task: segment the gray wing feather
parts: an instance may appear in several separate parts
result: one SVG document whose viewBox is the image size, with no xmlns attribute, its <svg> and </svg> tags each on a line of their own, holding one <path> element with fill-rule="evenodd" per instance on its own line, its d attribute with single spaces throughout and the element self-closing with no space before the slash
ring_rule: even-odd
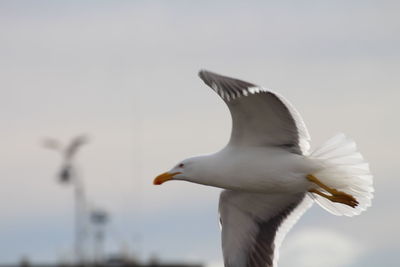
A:
<svg viewBox="0 0 400 267">
<path fill-rule="evenodd" d="M 231 139 L 229 144 L 237 146 L 279 146 L 288 150 L 294 153 L 303 154 L 308 150 L 309 146 L 308 142 L 310 138 L 305 125 L 300 115 L 291 105 L 287 100 L 270 90 L 251 83 L 203 70 L 199 72 L 199 77 L 219 95 L 226 103 L 230 111 L 232 118 L 232 128 Z"/>
<path fill-rule="evenodd" d="M 268 195 L 224 190 L 221 194 L 219 207 L 222 232 L 222 244 L 225 266 L 230 267 L 274 267 L 278 256 L 277 251 L 281 241 L 288 230 L 306 210 L 308 206 L 303 205 L 305 198 L 305 194 L 287 195 Z"/>
</svg>

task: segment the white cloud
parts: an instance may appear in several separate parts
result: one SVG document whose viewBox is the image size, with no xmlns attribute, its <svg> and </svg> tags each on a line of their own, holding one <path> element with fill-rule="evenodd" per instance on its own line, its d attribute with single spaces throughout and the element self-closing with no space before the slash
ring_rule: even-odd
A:
<svg viewBox="0 0 400 267">
<path fill-rule="evenodd" d="M 279 263 L 281 267 L 288 267 L 292 266 L 303 267 L 318 267 L 322 266 L 331 267 L 337 267 L 350 266 L 362 253 L 364 249 L 363 246 L 351 238 L 333 230 L 321 229 L 305 229 L 286 239 L 281 249 L 280 258 Z"/>
</svg>

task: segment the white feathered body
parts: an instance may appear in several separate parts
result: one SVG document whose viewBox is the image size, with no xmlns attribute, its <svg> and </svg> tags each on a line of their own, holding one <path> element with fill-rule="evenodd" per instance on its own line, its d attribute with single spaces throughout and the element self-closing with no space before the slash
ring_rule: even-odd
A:
<svg viewBox="0 0 400 267">
<path fill-rule="evenodd" d="M 356 215 L 370 206 L 373 195 L 372 178 L 368 165 L 363 158 L 357 151 L 355 143 L 342 134 L 338 134 L 329 140 L 309 155 L 300 155 L 279 147 L 237 147 L 228 145 L 220 151 L 214 154 L 192 158 L 197 164 L 187 166 L 187 171 L 193 174 L 189 180 L 196 183 L 218 187 L 226 189 L 248 192 L 268 194 L 289 194 L 304 193 L 316 185 L 307 181 L 306 175 L 313 174 L 322 182 L 337 189 L 357 197 L 359 205 L 355 208 L 332 202 L 318 196 L 309 194 L 321 206 L 333 214 L 351 216 Z"/>
<path fill-rule="evenodd" d="M 305 192 L 310 188 L 310 183 L 306 178 L 307 174 L 321 170 L 322 166 L 317 159 L 311 159 L 306 156 L 295 154 L 278 147 L 236 147 L 228 146 L 222 150 L 211 155 L 196 157 L 196 161 L 201 163 L 194 167 L 200 171 L 194 170 L 197 174 L 195 182 L 227 189 L 269 194 L 283 193 L 287 194 Z"/>
</svg>

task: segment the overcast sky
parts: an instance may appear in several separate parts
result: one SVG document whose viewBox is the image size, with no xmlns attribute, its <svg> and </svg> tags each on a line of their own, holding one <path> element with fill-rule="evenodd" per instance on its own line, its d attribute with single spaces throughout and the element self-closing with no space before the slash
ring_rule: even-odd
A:
<svg viewBox="0 0 400 267">
<path fill-rule="evenodd" d="M 355 218 L 336 217 L 315 206 L 307 212 L 285 239 L 280 254 L 282 267 L 399 266 L 400 217 L 397 198 L 400 185 L 398 177 L 400 70 L 400 5 L 398 1 L 322 1 L 44 1 L 0 1 L 0 159 L 0 263 L 18 262 L 21 257 L 27 257 L 33 261 L 50 261 L 66 260 L 71 257 L 73 240 L 73 221 L 72 188 L 58 184 L 55 176 L 61 163 L 59 155 L 41 147 L 40 142 L 46 136 L 56 137 L 65 142 L 75 135 L 87 132 L 92 141 L 83 148 L 77 159 L 91 204 L 108 210 L 112 217 L 107 234 L 107 252 L 131 251 L 145 261 L 154 254 L 161 259 L 203 262 L 213 266 L 222 266 L 217 210 L 219 190 L 177 181 L 158 187 L 151 186 L 153 178 L 185 157 L 215 151 L 226 145 L 230 132 L 230 115 L 222 100 L 197 77 L 198 70 L 204 68 L 272 88 L 292 102 L 302 115 L 309 129 L 313 148 L 338 132 L 343 132 L 357 141 L 360 150 L 370 163 L 375 180 L 376 193 L 372 208 Z"/>
</svg>

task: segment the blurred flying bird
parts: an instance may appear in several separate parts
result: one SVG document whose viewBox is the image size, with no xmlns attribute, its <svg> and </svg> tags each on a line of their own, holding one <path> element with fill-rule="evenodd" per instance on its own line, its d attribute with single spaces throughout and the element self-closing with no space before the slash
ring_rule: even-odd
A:
<svg viewBox="0 0 400 267">
<path fill-rule="evenodd" d="M 58 140 L 51 138 L 46 138 L 43 142 L 43 146 L 47 148 L 55 150 L 61 153 L 64 161 L 61 169 L 59 175 L 60 182 L 69 182 L 73 176 L 72 172 L 74 171 L 71 162 L 80 147 L 88 142 L 88 137 L 84 135 L 80 135 L 73 138 L 69 144 L 63 148 L 62 144 Z"/>
<path fill-rule="evenodd" d="M 220 221 L 222 229 L 222 245 L 225 267 L 271 267 L 277 264 L 279 246 L 287 232 L 314 201 L 333 214 L 350 216 L 357 215 L 370 206 L 373 195 L 372 177 L 368 165 L 357 150 L 354 142 L 340 133 L 309 154 L 309 134 L 299 113 L 282 97 L 268 89 L 243 81 L 202 70 L 199 74 L 200 78 L 222 98 L 229 108 L 232 119 L 232 130 L 229 143 L 222 150 L 210 155 L 191 157 L 180 162 L 170 170 L 156 177 L 153 183 L 158 185 L 171 180 L 182 180 L 222 188 L 219 204 Z"/>
</svg>

